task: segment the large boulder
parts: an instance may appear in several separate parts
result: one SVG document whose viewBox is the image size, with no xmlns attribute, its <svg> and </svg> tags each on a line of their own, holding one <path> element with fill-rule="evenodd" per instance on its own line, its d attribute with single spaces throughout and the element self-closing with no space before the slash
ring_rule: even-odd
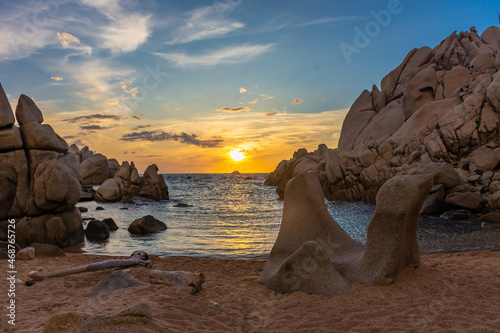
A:
<svg viewBox="0 0 500 333">
<path fill-rule="evenodd" d="M 151 164 L 153 165 L 148 166 L 144 173 L 141 185 L 138 194 L 139 196 L 151 199 L 158 200 L 168 200 L 169 198 L 168 188 L 165 182 L 163 177 L 157 173 L 159 169 L 155 164 Z"/>
<path fill-rule="evenodd" d="M 368 285 L 384 285 L 392 283 L 397 275 L 409 265 L 419 264 L 419 252 L 416 234 L 419 212 L 424 201 L 432 186 L 433 177 L 425 175 L 403 176 L 395 177 L 382 186 L 377 195 L 377 207 L 373 218 L 368 225 L 367 242 L 365 246 L 352 239 L 336 222 L 331 216 L 325 204 L 322 189 L 316 172 L 308 172 L 300 174 L 287 183 L 286 187 L 281 227 L 265 267 L 257 281 L 278 292 L 286 292 L 303 291 L 309 293 L 329 295 L 345 293 L 350 289 L 350 280 Z"/>
<path fill-rule="evenodd" d="M 128 230 L 131 234 L 140 235 L 154 233 L 162 231 L 168 229 L 165 223 L 161 221 L 156 219 L 152 215 L 148 215 L 134 221 L 129 225 Z"/>
<path fill-rule="evenodd" d="M 99 185 L 106 181 L 109 177 L 109 169 L 106 156 L 98 153 L 90 156 L 81 162 L 80 167 L 83 180 L 82 185 Z"/>
<path fill-rule="evenodd" d="M 114 202 L 119 201 L 123 197 L 122 190 L 117 182 L 114 178 L 110 178 L 105 181 L 96 191 L 94 197 L 97 202 Z"/>
</svg>

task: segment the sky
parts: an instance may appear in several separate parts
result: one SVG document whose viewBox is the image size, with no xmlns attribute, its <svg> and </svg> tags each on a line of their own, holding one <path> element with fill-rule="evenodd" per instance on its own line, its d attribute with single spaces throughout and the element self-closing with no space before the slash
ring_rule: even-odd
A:
<svg viewBox="0 0 500 333">
<path fill-rule="evenodd" d="M 271 172 L 281 160 L 290 158 L 295 150 L 303 147 L 313 152 L 321 142 L 332 148 L 336 148 L 345 113 L 362 91 L 380 83 L 383 77 L 400 64 L 410 50 L 424 46 L 435 47 L 454 31 L 468 31 L 473 25 L 481 33 L 491 25 L 499 26 L 500 1 L 463 1 L 406 0 L 370 1 L 303 0 L 189 0 L 183 1 L 163 0 L 70 0 L 8 1 L 0 0 L 0 81 L 14 109 L 21 93 L 33 98 L 44 114 L 45 122 L 67 141 L 122 161 L 134 161 L 140 172 L 154 162 L 162 173 Z"/>
</svg>

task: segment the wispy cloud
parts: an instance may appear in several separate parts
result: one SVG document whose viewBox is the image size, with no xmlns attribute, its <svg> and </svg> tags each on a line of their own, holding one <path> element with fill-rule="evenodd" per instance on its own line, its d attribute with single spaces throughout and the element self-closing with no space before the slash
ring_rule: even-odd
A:
<svg viewBox="0 0 500 333">
<path fill-rule="evenodd" d="M 291 104 L 296 105 L 303 103 L 304 101 L 299 98 L 295 98 L 292 102 Z"/>
<path fill-rule="evenodd" d="M 204 148 L 211 148 L 220 147 L 224 141 L 221 137 L 215 136 L 209 139 L 202 140 L 195 134 L 189 134 L 182 132 L 179 134 L 172 133 L 168 133 L 161 131 L 143 131 L 141 132 L 136 132 L 124 134 L 120 140 L 125 141 L 148 141 L 152 142 L 171 141 L 176 141 L 180 143 L 187 144 L 195 145 Z"/>
<path fill-rule="evenodd" d="M 231 108 L 227 106 L 224 107 L 219 109 L 215 109 L 218 111 L 229 112 L 234 113 L 244 111 L 254 111 L 247 107 L 241 107 Z"/>
<path fill-rule="evenodd" d="M 298 25 L 301 26 L 306 26 L 324 24 L 333 22 L 346 21 L 357 20 L 362 19 L 365 17 L 355 16 L 347 16 L 343 17 L 330 17 L 315 19 Z"/>
<path fill-rule="evenodd" d="M 250 104 L 256 104 L 258 101 L 258 99 L 256 99 L 253 101 L 247 102 Z"/>
<path fill-rule="evenodd" d="M 82 0 L 83 4 L 96 9 L 107 18 L 108 23 L 100 27 L 98 35 L 102 42 L 101 47 L 110 49 L 114 53 L 122 53 L 134 51 L 142 44 L 146 41 L 151 33 L 152 29 L 151 15 L 139 14 L 135 8 L 134 11 L 126 9 L 119 0 Z"/>
<path fill-rule="evenodd" d="M 271 49 L 274 44 L 245 44 L 237 46 L 229 46 L 221 49 L 203 54 L 195 55 L 190 55 L 186 53 L 154 53 L 154 54 L 174 63 L 178 66 L 184 67 L 191 66 L 212 66 L 224 63 L 241 63 L 246 62 Z"/>
<path fill-rule="evenodd" d="M 52 80 L 57 81 L 61 81 L 64 79 L 61 77 L 51 77 Z"/>
<path fill-rule="evenodd" d="M 276 97 L 272 96 L 263 94 L 260 94 L 261 97 L 263 97 L 263 99 L 273 99 Z"/>
<path fill-rule="evenodd" d="M 107 126 L 95 125 L 83 125 L 85 126 L 80 126 L 80 129 L 83 130 L 106 130 L 118 126 L 116 125 Z"/>
<path fill-rule="evenodd" d="M 195 9 L 185 14 L 185 17 L 179 27 L 174 31 L 172 40 L 169 41 L 168 44 L 179 44 L 188 43 L 193 41 L 221 37 L 233 31 L 243 28 L 245 24 L 236 21 L 232 21 L 227 18 L 227 15 L 242 1 L 228 1 L 224 2 L 220 1 L 216 1 L 214 5 Z"/>
<path fill-rule="evenodd" d="M 247 89 L 243 87 L 242 86 L 239 90 L 239 93 L 243 93 L 247 92 Z"/>
<path fill-rule="evenodd" d="M 71 118 L 66 119 L 62 120 L 65 122 L 72 123 L 76 123 L 84 121 L 101 120 L 105 120 L 103 119 L 109 120 L 113 120 L 118 121 L 122 119 L 123 119 L 123 117 L 118 115 L 114 115 L 96 114 L 90 114 L 92 115 L 79 116 Z"/>
</svg>

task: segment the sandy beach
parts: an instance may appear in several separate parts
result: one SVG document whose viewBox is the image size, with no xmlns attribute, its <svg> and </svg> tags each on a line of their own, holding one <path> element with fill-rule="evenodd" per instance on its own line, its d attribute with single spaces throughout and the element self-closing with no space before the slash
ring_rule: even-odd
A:
<svg viewBox="0 0 500 333">
<path fill-rule="evenodd" d="M 145 303 L 152 311 L 152 320 L 145 324 L 108 325 L 97 331 L 106 332 L 364 332 L 500 332 L 500 252 L 471 252 L 467 253 L 435 254 L 422 255 L 420 267 L 409 267 L 398 276 L 394 284 L 382 287 L 370 287 L 354 284 L 352 289 L 344 295 L 328 297 L 297 292 L 290 294 L 279 294 L 255 282 L 264 266 L 265 261 L 249 260 L 225 260 L 175 257 L 162 259 L 153 256 L 153 268 L 160 270 L 178 270 L 202 272 L 207 276 L 201 291 L 196 296 L 191 295 L 188 289 L 161 285 L 151 285 L 148 278 L 149 268 L 137 267 L 125 269 L 132 275 L 148 284 L 90 297 L 86 297 L 96 284 L 113 270 L 84 273 L 40 281 L 30 287 L 20 284 L 16 285 L 16 326 L 9 325 L 3 314 L 0 329 L 4 332 L 42 332 L 47 321 L 52 315 L 67 312 L 81 312 L 97 314 L 107 314 L 138 303 Z M 69 253 L 64 257 L 40 258 L 30 261 L 16 261 L 17 278 L 25 278 L 30 270 L 43 268 L 44 272 L 91 263 L 117 257 L 110 257 L 82 254 Z M 2 283 L 2 295 L 7 295 L 6 284 Z M 2 269 L 2 280 L 5 280 L 6 269 Z"/>
</svg>

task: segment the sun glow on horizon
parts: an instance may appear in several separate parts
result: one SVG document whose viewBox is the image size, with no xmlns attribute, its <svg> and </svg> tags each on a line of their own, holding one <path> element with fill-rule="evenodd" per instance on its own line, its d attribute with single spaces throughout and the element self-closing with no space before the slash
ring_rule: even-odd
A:
<svg viewBox="0 0 500 333">
<path fill-rule="evenodd" d="M 239 162 L 246 158 L 248 156 L 245 156 L 245 155 L 241 148 L 237 148 L 239 149 L 235 149 L 230 152 L 229 155 L 233 161 Z"/>
</svg>

